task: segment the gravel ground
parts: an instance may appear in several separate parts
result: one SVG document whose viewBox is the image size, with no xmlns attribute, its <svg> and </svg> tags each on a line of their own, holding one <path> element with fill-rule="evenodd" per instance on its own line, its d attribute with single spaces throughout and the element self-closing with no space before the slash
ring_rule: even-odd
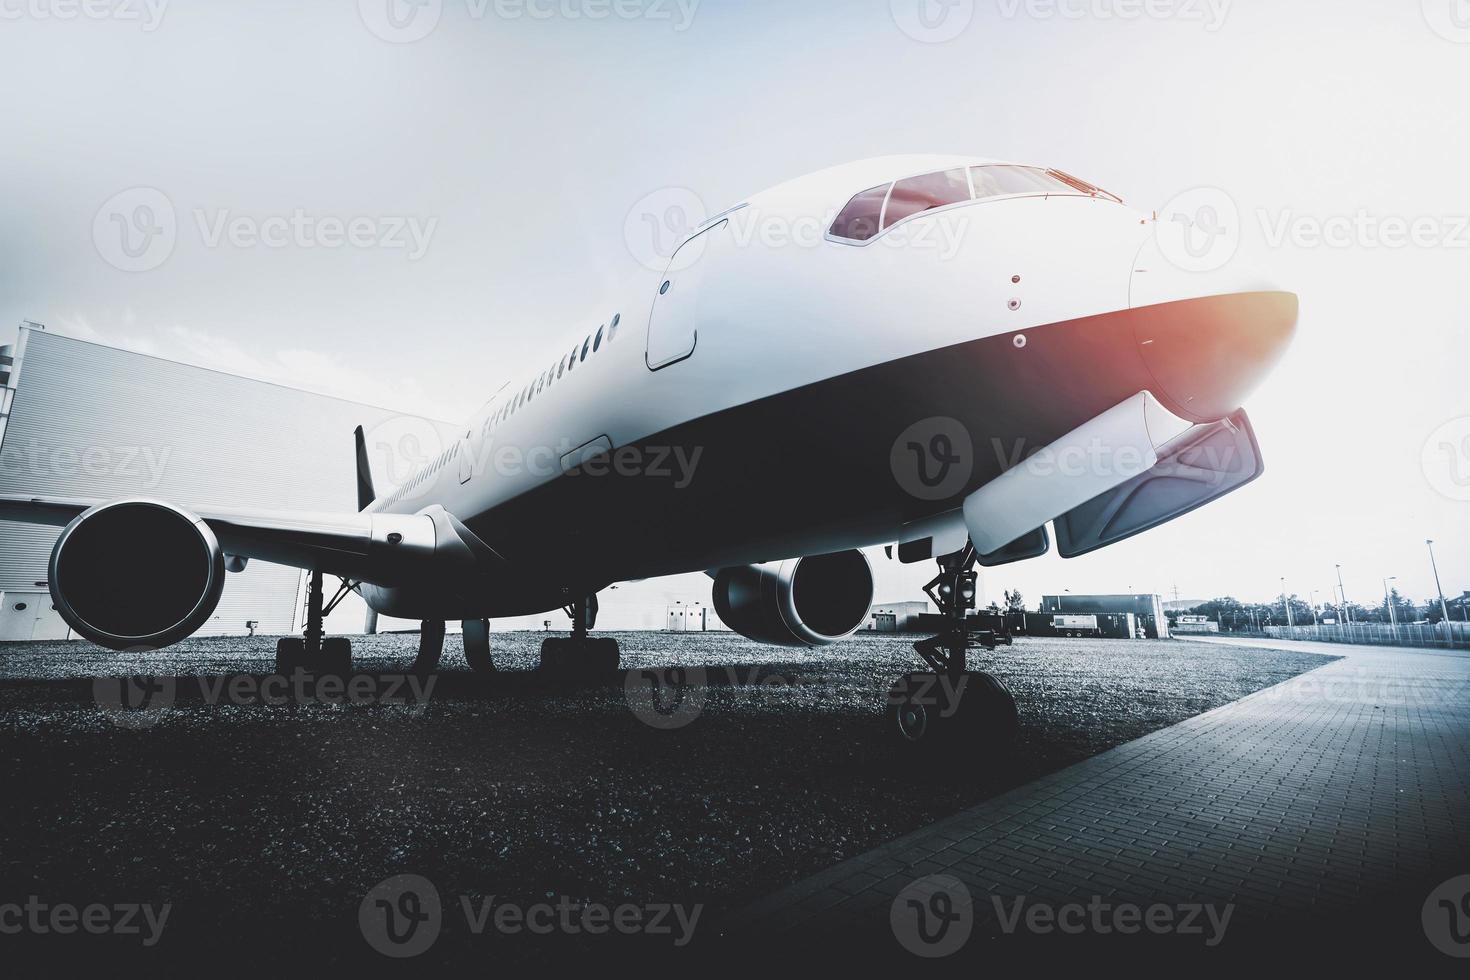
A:
<svg viewBox="0 0 1470 980">
<path fill-rule="evenodd" d="M 507 672 L 489 679 L 469 675 L 451 636 L 441 672 L 423 698 L 390 674 L 409 664 L 417 637 L 392 634 L 353 641 L 361 682 L 409 703 L 263 703 L 248 690 L 233 697 L 222 681 L 251 687 L 272 667 L 273 638 L 197 639 L 156 654 L 115 654 L 74 642 L 0 645 L 0 903 L 36 895 L 53 902 L 172 902 L 165 940 L 149 951 L 117 936 L 36 940 L 43 956 L 84 947 L 160 961 L 204 956 L 219 962 L 376 962 L 357 928 L 362 895 L 387 876 L 411 872 L 432 880 L 446 904 L 444 931 L 427 960 L 484 966 L 490 956 L 536 962 L 561 956 L 566 937 L 472 936 L 459 909 L 460 895 L 526 905 L 567 896 L 579 902 L 702 904 L 705 928 L 730 908 L 1015 785 L 1326 663 L 1326 656 L 1172 641 L 1021 640 L 980 664 L 1009 684 L 1020 705 L 1022 733 L 1010 756 L 994 768 L 917 774 L 901 762 L 879 728 L 884 695 L 895 676 L 918 667 L 908 637 L 868 635 L 813 652 L 773 650 L 729 634 L 620 633 L 624 666 L 702 668 L 707 683 L 689 693 L 703 708 L 685 727 L 661 731 L 639 719 L 621 683 L 549 684 L 533 676 L 541 634 L 495 634 L 496 660 Z M 99 710 L 93 676 L 176 674 L 169 711 L 144 715 Z"/>
</svg>

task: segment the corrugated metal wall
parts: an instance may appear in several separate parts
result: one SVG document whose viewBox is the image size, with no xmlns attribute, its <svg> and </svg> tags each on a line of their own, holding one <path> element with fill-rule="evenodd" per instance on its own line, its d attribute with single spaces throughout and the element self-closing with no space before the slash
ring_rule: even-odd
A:
<svg viewBox="0 0 1470 980">
<path fill-rule="evenodd" d="M 109 498 L 132 494 L 154 495 L 177 503 L 289 510 L 356 510 L 352 430 L 359 423 L 370 429 L 395 417 L 385 410 L 63 337 L 43 330 L 23 329 L 11 411 L 0 442 L 0 493 Z M 301 577 L 297 570 L 253 561 L 244 573 L 230 575 L 217 614 L 201 634 L 244 633 L 246 620 L 260 621 L 259 633 L 292 632 Z M 31 589 L 46 579 L 49 553 L 59 532 L 54 528 L 0 522 L 0 589 Z"/>
</svg>

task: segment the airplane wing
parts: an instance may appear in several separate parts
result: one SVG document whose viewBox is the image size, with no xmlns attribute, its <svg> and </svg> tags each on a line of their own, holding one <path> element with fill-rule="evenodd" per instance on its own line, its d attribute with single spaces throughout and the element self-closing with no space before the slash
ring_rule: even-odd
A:
<svg viewBox="0 0 1470 980">
<path fill-rule="evenodd" d="M 204 507 L 192 511 L 166 501 L 137 497 L 106 501 L 66 498 L 0 496 L 0 519 L 63 527 L 52 555 L 48 579 L 58 611 L 81 636 L 115 649 L 158 648 L 190 635 L 208 619 L 219 601 L 227 569 L 239 570 L 249 558 L 303 568 L 377 586 L 461 587 L 504 570 L 504 560 L 443 508 L 436 505 L 415 514 L 296 512 Z"/>
<path fill-rule="evenodd" d="M 427 571 L 461 572 L 478 567 L 487 571 L 504 560 L 443 508 L 436 505 L 414 515 L 391 514 L 276 511 L 207 507 L 185 509 L 146 498 L 106 501 L 80 498 L 0 497 L 0 520 L 66 527 L 83 514 L 100 518 L 110 509 L 131 505 L 152 505 L 196 517 L 212 530 L 223 553 L 303 568 L 384 585 L 420 579 Z"/>
</svg>

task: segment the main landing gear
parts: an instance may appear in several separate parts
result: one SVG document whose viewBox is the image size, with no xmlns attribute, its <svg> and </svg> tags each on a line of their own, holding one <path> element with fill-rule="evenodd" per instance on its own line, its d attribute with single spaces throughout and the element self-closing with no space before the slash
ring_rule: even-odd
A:
<svg viewBox="0 0 1470 980">
<path fill-rule="evenodd" d="M 489 619 L 462 620 L 465 660 L 474 673 L 492 673 L 496 670 L 491 652 Z M 446 623 L 442 620 L 426 620 L 421 622 L 419 651 L 412 668 L 417 674 L 428 674 L 437 670 L 441 657 L 446 634 Z"/>
<path fill-rule="evenodd" d="M 345 578 L 330 602 L 323 602 L 323 577 L 320 571 L 311 571 L 308 581 L 306 626 L 303 637 L 284 637 L 278 640 L 274 672 L 286 676 L 300 669 L 313 674 L 348 676 L 352 671 L 351 643 L 348 639 L 340 637 L 324 637 L 323 621 L 357 585 Z"/>
<path fill-rule="evenodd" d="M 918 755 L 982 749 L 1004 743 L 1018 728 L 1018 714 L 1014 698 L 1002 682 L 986 672 L 967 670 L 967 653 L 974 644 L 990 650 L 1009 640 L 994 631 L 971 629 L 967 613 L 976 606 L 977 552 L 969 542 L 961 552 L 938 558 L 940 572 L 924 589 L 947 621 L 947 628 L 938 635 L 915 643 L 914 648 L 931 668 L 929 672 L 914 672 L 901 676 L 890 691 L 886 724 L 904 751 Z"/>
<path fill-rule="evenodd" d="M 544 640 L 541 649 L 540 671 L 547 675 L 563 677 L 581 677 L 613 674 L 619 668 L 620 652 L 616 639 L 589 637 L 589 630 L 595 625 L 598 608 L 597 598 L 594 594 L 574 600 L 564 609 L 573 622 L 570 637 L 551 637 Z"/>
</svg>

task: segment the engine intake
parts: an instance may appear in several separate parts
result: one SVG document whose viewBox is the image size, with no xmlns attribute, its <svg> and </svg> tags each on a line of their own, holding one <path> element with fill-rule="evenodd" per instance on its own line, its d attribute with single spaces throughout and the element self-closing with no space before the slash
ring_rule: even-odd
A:
<svg viewBox="0 0 1470 980">
<path fill-rule="evenodd" d="M 60 614 L 78 634 L 100 645 L 116 649 L 159 648 L 189 637 L 210 619 L 219 601 L 225 578 L 225 557 L 213 531 L 195 515 L 167 503 L 131 498 L 99 505 L 79 515 L 62 531 L 50 559 L 50 591 Z"/>
<path fill-rule="evenodd" d="M 868 619 L 874 588 L 870 565 L 860 551 L 851 550 L 776 562 L 720 569 L 714 575 L 713 606 L 724 623 L 750 640 L 784 646 L 808 646 L 829 644 L 853 634 Z"/>
</svg>

